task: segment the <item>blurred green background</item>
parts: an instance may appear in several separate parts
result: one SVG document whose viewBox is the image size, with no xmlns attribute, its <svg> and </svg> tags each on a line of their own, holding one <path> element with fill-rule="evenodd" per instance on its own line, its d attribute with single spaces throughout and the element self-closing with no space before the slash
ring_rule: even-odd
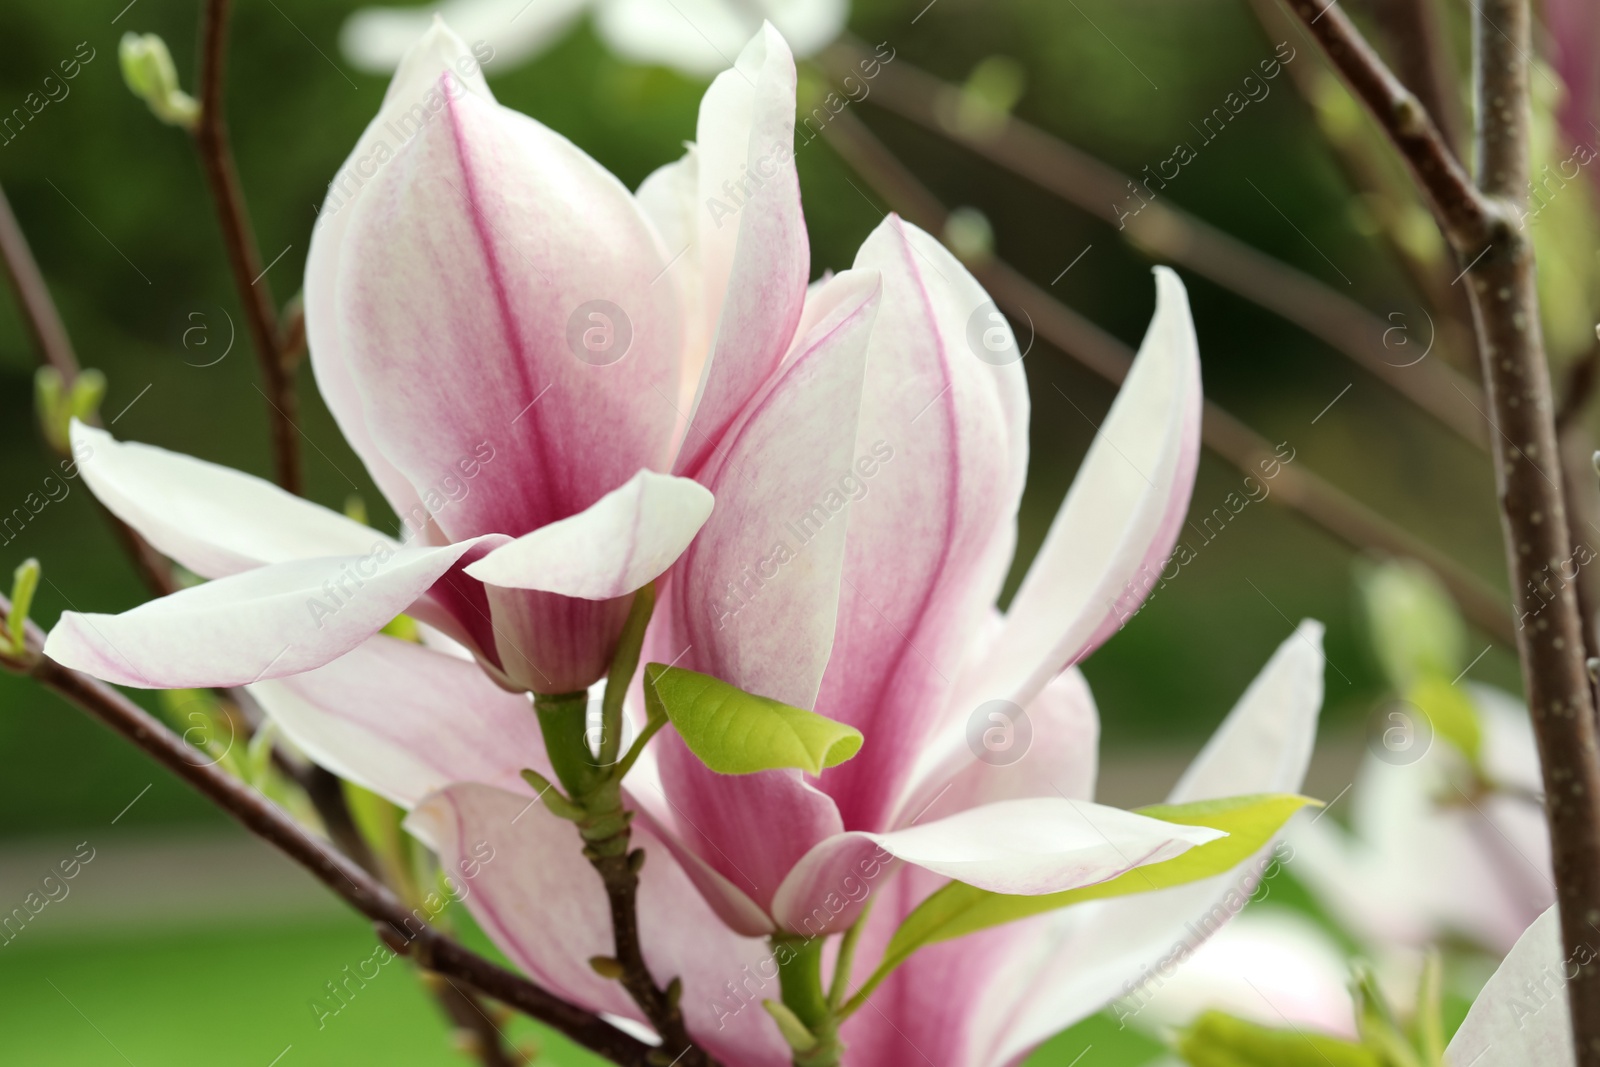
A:
<svg viewBox="0 0 1600 1067">
<path fill-rule="evenodd" d="M 408 977 L 385 977 L 321 1032 L 306 1002 L 344 965 L 370 954 L 370 933 L 118 739 L 32 684 L 0 674 L 0 889 L 16 896 L 81 839 L 109 858 L 84 870 L 81 887 L 0 953 L 0 1061 L 22 1064 L 268 1064 L 289 1045 L 281 1064 L 456 1063 L 432 1008 Z M 69 90 L 0 150 L 0 178 L 33 245 L 83 362 L 110 377 L 103 413 L 118 434 L 267 475 L 267 425 L 246 336 L 214 367 L 182 346 L 183 331 L 203 325 L 220 352 L 229 317 L 243 326 L 199 170 L 185 134 L 158 124 L 122 84 L 115 48 L 124 29 L 162 34 L 192 88 L 197 4 L 157 0 L 8 0 L 0 12 L 0 113 L 15 106 L 84 41 L 95 53 Z M 1271 501 L 1250 506 L 1084 668 L 1099 699 L 1113 799 L 1152 802 L 1300 617 L 1328 623 L 1327 796 L 1337 790 L 1380 684 L 1355 618 L 1349 550 Z M 1244 4 L 1230 0 L 940 0 L 864 0 L 851 14 L 853 33 L 953 82 L 992 56 L 1014 59 L 1025 76 L 1017 113 L 1131 173 L 1158 161 L 1273 48 Z M 1280 319 L 1185 271 L 1199 333 L 1207 393 L 1316 472 L 1503 587 L 1503 569 L 1489 462 L 1346 359 Z M 377 107 L 385 83 L 344 63 L 336 45 L 346 0 L 240 0 L 234 18 L 229 114 L 244 189 L 279 301 L 297 292 L 311 227 L 326 184 Z M 1423 303 L 1377 240 L 1303 101 L 1282 77 L 1162 195 L 1215 225 L 1334 286 L 1376 313 L 1415 316 Z M 1133 345 L 1154 307 L 1150 261 L 1107 226 L 959 147 L 877 109 L 870 99 L 852 108 L 947 204 L 978 206 L 993 222 L 997 251 L 1044 289 Z M 624 65 L 583 24 L 531 65 L 485 71 L 499 99 L 566 134 L 632 186 L 691 139 L 702 84 L 669 71 Z M 145 593 L 78 482 L 0 550 L 0 574 L 33 555 L 45 566 L 34 617 L 48 625 L 63 608 L 114 612 L 141 602 Z M 1043 536 L 1114 390 L 1041 341 L 1025 361 L 1033 394 L 1032 460 L 1015 581 Z M 37 490 L 56 462 L 40 442 L 31 405 L 35 352 L 8 293 L 0 311 L 0 512 Z M 884 208 L 821 141 L 798 154 L 816 272 L 846 266 Z M 308 495 L 338 509 L 355 488 L 376 508 L 379 498 L 318 399 L 308 366 L 301 369 Z M 1125 1051 L 1093 1062 L 1137 1062 L 1156 1045 L 1095 1020 L 1042 1051 L 1039 1062 L 1067 1064 L 1087 1044 Z M 1193 506 L 1205 514 L 1241 485 L 1241 474 L 1206 454 Z M 1473 676 L 1517 689 L 1514 659 L 1497 645 L 1473 669 Z M 113 872 L 166 849 L 174 858 L 132 891 Z M 279 906 L 238 904 L 252 862 Z M 1302 38 L 1296 63 L 1321 62 Z"/>
</svg>

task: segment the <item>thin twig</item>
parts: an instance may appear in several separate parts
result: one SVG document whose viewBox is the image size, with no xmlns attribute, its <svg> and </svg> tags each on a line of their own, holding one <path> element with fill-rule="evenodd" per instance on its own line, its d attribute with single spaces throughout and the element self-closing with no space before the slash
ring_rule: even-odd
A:
<svg viewBox="0 0 1600 1067">
<path fill-rule="evenodd" d="M 1481 402 L 1481 389 L 1440 362 L 1429 362 L 1407 367 L 1386 362 L 1382 342 L 1389 325 L 1352 299 L 1162 199 L 1150 200 L 1135 214 L 1126 214 L 1116 206 L 1134 197 L 1132 179 L 1104 162 L 1020 119 L 998 116 L 991 128 L 970 131 L 944 120 L 941 103 L 955 99 L 960 90 L 898 58 L 881 66 L 868 100 L 899 116 L 970 147 L 986 158 L 1116 227 L 1147 254 L 1178 264 L 1290 321 L 1351 359 L 1464 439 L 1481 448 L 1486 446 L 1484 427 L 1472 404 Z M 836 75 L 855 68 L 867 53 L 857 45 L 840 44 L 821 57 Z"/>
<path fill-rule="evenodd" d="M 1381 26 L 1395 56 L 1395 69 L 1402 82 L 1415 94 L 1444 136 L 1446 143 L 1459 153 L 1465 126 L 1462 102 L 1448 37 L 1442 32 L 1435 0 L 1369 0 L 1366 6 Z"/>
<path fill-rule="evenodd" d="M 0 257 L 42 361 L 60 375 L 64 393 L 69 393 L 81 372 L 71 341 L 27 240 L 4 193 L 0 188 Z M 100 509 L 143 580 L 159 596 L 176 591 L 177 584 L 165 559 L 135 531 L 100 505 Z"/>
<path fill-rule="evenodd" d="M 1516 636 L 1502 600 L 1481 580 L 1435 548 L 1397 526 L 1299 464 L 1281 467 L 1272 497 L 1357 550 L 1417 558 L 1435 570 L 1470 621 L 1509 646 Z M 968 267 L 1003 307 L 1026 308 L 1040 336 L 1106 380 L 1118 385 L 1126 375 L 1134 354 L 1126 345 L 1062 304 L 997 257 Z M 824 132 L 832 146 L 901 214 L 934 234 L 942 231 L 947 210 L 859 120 L 846 111 L 834 116 Z M 1247 474 L 1258 474 L 1260 461 L 1274 458 L 1273 445 L 1209 399 L 1203 407 L 1202 441 L 1213 452 Z"/>
<path fill-rule="evenodd" d="M 284 338 L 243 195 L 229 139 L 224 108 L 225 71 L 230 0 L 205 0 L 201 29 L 201 57 L 199 81 L 200 115 L 194 129 L 195 143 L 216 210 L 229 263 L 261 369 L 271 428 L 275 474 L 279 484 L 289 492 L 301 493 L 299 430 L 296 424 L 298 404 L 292 367 L 285 355 Z"/>
<path fill-rule="evenodd" d="M 111 686 L 58 664 L 39 653 L 44 635 L 30 623 L 27 630 L 28 663 L 4 663 L 34 678 L 127 739 L 249 830 L 284 853 L 371 921 L 389 948 L 413 956 L 424 969 L 460 982 L 558 1030 L 577 1043 L 626 1067 L 648 1067 L 652 1048 L 604 1020 L 463 947 L 424 922 L 379 881 L 347 857 L 320 844 L 267 798 L 217 766 L 203 760 L 175 733 Z M 9 601 L 0 596 L 0 617 L 9 609 Z"/>
<path fill-rule="evenodd" d="M 0 255 L 3 259 L 7 275 L 17 296 L 26 323 L 45 362 L 56 370 L 68 387 L 77 376 L 79 367 L 71 342 L 24 234 L 2 189 L 0 189 Z"/>
<path fill-rule="evenodd" d="M 1358 98 L 1363 102 L 1405 160 L 1456 251 L 1461 252 L 1460 242 L 1480 238 L 1474 252 L 1486 241 L 1494 216 L 1479 197 L 1470 177 L 1421 103 L 1390 71 L 1337 4 L 1311 0 L 1286 0 Z"/>
<path fill-rule="evenodd" d="M 1292 9 L 1325 46 L 1334 64 L 1387 128 L 1429 197 L 1466 275 L 1496 434 L 1492 440 L 1507 556 L 1519 615 L 1518 648 L 1540 757 L 1565 955 L 1570 962 L 1568 991 L 1577 1067 L 1600 1066 L 1600 965 L 1586 947 L 1600 918 L 1600 755 L 1576 586 L 1548 578 L 1572 562 L 1549 379 L 1541 334 L 1533 248 L 1515 222 L 1526 206 L 1531 116 L 1528 88 L 1531 14 L 1527 0 L 1475 0 L 1474 45 L 1478 186 L 1470 184 L 1421 110 L 1399 98 L 1398 84 L 1342 12 L 1313 0 L 1289 0 Z"/>
</svg>

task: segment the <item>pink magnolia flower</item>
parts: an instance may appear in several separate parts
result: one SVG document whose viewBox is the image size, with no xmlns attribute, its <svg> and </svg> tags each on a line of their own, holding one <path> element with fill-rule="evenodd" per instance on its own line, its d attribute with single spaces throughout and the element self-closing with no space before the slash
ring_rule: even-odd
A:
<svg viewBox="0 0 1600 1067">
<path fill-rule="evenodd" d="M 1003 617 L 993 605 L 1011 556 L 1027 451 L 1027 396 L 1015 341 L 981 286 L 929 235 L 890 217 L 864 244 L 854 269 L 812 285 L 792 154 L 795 73 L 786 45 L 768 26 L 705 94 L 695 146 L 631 194 L 566 140 L 493 102 L 462 42 L 436 25 L 403 63 L 380 111 L 334 182 L 307 268 L 308 325 L 318 383 L 348 439 L 412 534 L 396 541 L 239 473 L 77 427 L 86 482 L 113 511 L 209 582 L 118 616 L 63 615 L 45 650 L 61 662 L 128 685 L 250 685 L 285 734 L 322 765 L 413 810 L 408 824 L 452 868 L 485 841 L 496 847 L 466 901 L 486 930 L 527 973 L 590 1009 L 638 1020 L 627 995 L 586 963 L 611 949 L 606 899 L 571 830 L 530 796 L 519 769 L 550 773 L 526 691 L 574 692 L 596 682 L 614 648 L 629 592 L 667 572 L 651 648 L 748 689 L 858 725 L 868 739 L 857 759 L 811 780 L 794 771 L 724 779 L 691 762 L 675 741 L 652 747 L 627 781 L 647 856 L 639 917 L 652 970 L 684 979 L 687 1022 L 699 1041 L 732 1064 L 782 1064 L 789 1054 L 748 987 L 776 977 L 764 934 L 841 932 L 876 891 L 864 959 L 926 893 L 952 878 L 1001 892 L 1037 894 L 1092 884 L 1221 836 L 1092 804 L 1097 714 L 1075 665 L 1133 610 L 1177 535 L 1195 473 L 1200 398 L 1197 350 L 1181 282 L 1158 271 L 1158 310 L 1145 344 L 1022 588 Z M 1040 917 L 919 952 L 847 1027 L 860 1063 L 898 1062 L 897 1035 L 974 1065 L 1010 1063 L 1046 1035 L 1102 1005 L 1188 922 L 1225 922 L 1234 874 L 1189 886 Z M 1174 793 L 1175 801 L 1296 788 L 1305 768 L 1321 694 L 1320 628 L 1306 623 L 1275 656 Z M 968 737 L 1032 729 L 1025 759 L 977 759 Z M 401 612 L 424 622 L 424 645 L 376 633 Z"/>
<path fill-rule="evenodd" d="M 547 693 L 581 692 L 605 673 L 633 592 L 674 562 L 713 508 L 711 494 L 694 479 L 740 424 L 766 434 L 763 481 L 780 493 L 789 480 L 783 457 L 851 445 L 877 279 L 850 271 L 819 287 L 812 319 L 800 323 L 810 259 L 791 152 L 795 67 L 782 40 L 769 27 L 705 94 L 698 153 L 635 195 L 558 133 L 495 103 L 465 45 L 439 23 L 411 50 L 376 116 L 333 181 L 313 237 L 305 290 L 309 343 L 320 388 L 341 429 L 406 527 L 393 539 L 241 474 L 76 426 L 86 481 L 105 504 L 163 551 L 210 582 L 115 616 L 65 614 L 49 638 L 48 655 L 108 680 L 143 687 L 237 685 L 306 672 L 352 651 L 400 613 L 409 613 L 463 644 L 502 686 Z M 683 206 L 735 190 L 736 219 L 685 211 Z"/>
</svg>

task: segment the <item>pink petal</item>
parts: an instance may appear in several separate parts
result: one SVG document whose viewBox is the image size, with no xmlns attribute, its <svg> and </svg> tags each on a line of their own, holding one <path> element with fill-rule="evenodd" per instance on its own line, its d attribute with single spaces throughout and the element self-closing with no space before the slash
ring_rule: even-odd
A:
<svg viewBox="0 0 1600 1067">
<path fill-rule="evenodd" d="M 634 592 L 661 575 L 676 560 L 712 512 L 713 495 L 694 481 L 643 470 L 579 514 L 551 523 L 493 551 L 466 568 L 467 575 L 494 586 L 543 591 L 591 600 L 607 600 Z"/>
<path fill-rule="evenodd" d="M 380 450 L 368 427 L 362 392 L 343 349 L 334 290 L 340 259 L 353 211 L 351 205 L 360 200 L 381 159 L 389 157 L 401 144 L 397 122 L 415 130 L 407 116 L 449 71 L 459 85 L 489 101 L 494 99 L 466 43 L 437 20 L 406 52 L 387 91 L 382 106 L 332 180 L 314 228 L 306 268 L 304 299 L 309 353 L 319 390 L 344 435 L 399 515 L 425 514 L 417 490 Z"/>
<path fill-rule="evenodd" d="M 980 666 L 982 692 L 1023 702 L 1065 666 L 1080 661 L 1141 604 L 1171 551 L 1186 512 L 1198 460 L 1200 388 L 1197 344 L 1182 283 L 1170 269 L 1157 268 L 1157 310 L 1139 354 L 1096 438 L 1039 553 L 1010 606 L 995 655 Z"/>
<path fill-rule="evenodd" d="M 477 782 L 515 791 L 524 788 L 519 772 L 526 767 L 550 773 L 538 725 L 528 697 L 498 688 L 473 661 L 380 635 L 327 665 L 305 673 L 252 686 L 251 691 L 275 725 L 316 763 L 409 809 L 424 797 L 455 782 Z"/>
<path fill-rule="evenodd" d="M 574 826 L 549 814 L 533 797 L 477 785 L 455 785 L 428 798 L 411 814 L 406 826 L 434 848 L 465 894 L 465 904 L 489 936 L 524 971 L 556 992 L 592 1009 L 637 1020 L 639 1015 L 618 983 L 600 978 L 587 964 L 591 956 L 613 954 L 609 913 L 602 884 L 583 854 Z M 636 823 L 635 842 L 647 851 L 639 895 L 639 923 L 646 960 L 659 983 L 681 976 L 684 987 L 682 1006 L 693 1037 L 722 1062 L 748 1067 L 784 1067 L 788 1051 L 758 1000 L 779 998 L 776 961 L 762 940 L 736 936 L 720 924 L 665 848 Z"/>
<path fill-rule="evenodd" d="M 1016 706 L 1003 702 L 985 703 L 951 723 L 937 741 L 943 754 L 928 758 L 933 768 L 901 816 L 918 823 L 998 800 L 1057 796 L 1086 801 L 1093 798 L 1098 762 L 1099 717 L 1086 680 L 1076 668 L 1070 668 L 1051 681 L 1028 705 L 1023 716 L 1016 716 Z"/>
<path fill-rule="evenodd" d="M 419 130 L 396 119 L 384 129 L 396 147 L 339 215 L 350 214 L 333 247 L 316 250 L 337 260 L 313 273 L 328 286 L 307 309 L 327 318 L 313 340 L 330 344 L 360 399 L 360 417 L 375 446 L 408 480 L 425 510 L 450 539 L 492 531 L 517 536 L 584 510 L 643 468 L 663 469 L 669 460 L 682 329 L 675 289 L 655 284 L 668 262 L 653 228 L 624 186 L 569 141 L 536 122 L 442 78 L 428 93 Z"/>
<path fill-rule="evenodd" d="M 809 270 L 809 248 L 793 155 L 796 75 L 793 58 L 782 36 L 768 23 L 741 52 L 734 68 L 719 75 L 705 93 L 698 122 L 696 219 L 699 285 L 703 298 L 699 336 L 711 339 L 712 348 L 675 470 L 693 475 L 711 459 L 740 412 L 775 371 L 788 348 L 801 313 Z"/>
<path fill-rule="evenodd" d="M 376 547 L 366 555 L 295 560 L 234 574 L 147 603 L 119 615 L 64 613 L 47 639 L 44 652 L 61 664 L 115 683 L 144 688 L 171 688 L 242 685 L 312 670 L 351 651 L 412 605 L 439 577 L 483 540 L 433 548 L 393 547 L 375 534 Z"/>
<path fill-rule="evenodd" d="M 109 433 L 74 420 L 70 433 L 79 471 L 98 500 L 163 553 L 204 578 L 218 578 L 267 564 L 339 555 L 360 555 L 395 542 L 377 531 L 287 492 L 254 476 L 153 446 L 115 440 Z"/>
<path fill-rule="evenodd" d="M 850 476 L 865 361 L 878 307 L 879 281 L 873 273 L 852 271 L 835 277 L 826 293 L 832 310 L 807 337 L 796 355 L 756 403 L 703 478 L 717 496 L 717 509 L 683 557 L 670 590 L 672 634 L 691 650 L 680 665 L 714 675 L 749 691 L 802 707 L 812 707 L 834 639 L 839 567 L 844 553 L 849 502 L 841 486 Z"/>
<path fill-rule="evenodd" d="M 951 702 L 957 670 L 997 596 L 1014 547 L 1015 515 L 1026 471 L 1027 395 L 1022 369 L 1004 319 L 987 326 L 1005 340 L 999 357 L 971 346 L 969 324 L 994 305 L 961 264 L 932 237 L 892 216 L 876 229 L 857 255 L 856 267 L 879 270 L 884 278 L 883 306 L 874 331 L 851 481 L 854 492 L 837 634 L 816 710 L 862 729 L 866 739 L 861 754 L 825 775 L 822 787 L 839 802 L 847 827 L 886 829 L 891 812 L 902 803 L 914 760 Z"/>
</svg>

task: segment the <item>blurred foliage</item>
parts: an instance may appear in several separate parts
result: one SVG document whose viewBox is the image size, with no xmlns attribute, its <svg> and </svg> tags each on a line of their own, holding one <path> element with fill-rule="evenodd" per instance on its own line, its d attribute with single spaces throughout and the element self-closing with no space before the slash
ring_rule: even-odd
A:
<svg viewBox="0 0 1600 1067">
<path fill-rule="evenodd" d="M 183 131 L 160 124 L 122 82 L 116 48 L 123 31 L 160 33 L 172 48 L 181 85 L 193 92 L 196 4 L 145 0 L 129 7 L 71 0 L 8 0 L 0 24 L 11 61 L 0 69 L 0 113 L 7 112 L 80 50 L 85 59 L 68 92 L 0 148 L 0 175 L 52 286 L 83 362 L 108 374 L 104 413 L 115 432 L 265 475 L 269 469 L 264 404 L 198 167 Z M 1272 49 L 1244 4 L 1230 0 L 939 1 L 864 0 L 851 16 L 854 33 L 954 82 L 972 75 L 1018 113 L 1132 173 L 1159 160 Z M 1358 632 L 1348 550 L 1282 508 L 1251 506 L 1161 589 L 1134 622 L 1087 663 L 1111 751 L 1144 741 L 1191 747 L 1209 732 L 1301 616 L 1328 622 L 1328 729 L 1352 726 L 1365 715 L 1382 678 Z M 1271 315 L 1188 274 L 1209 393 L 1303 463 L 1497 582 L 1504 580 L 1489 464 L 1344 358 Z M 326 183 L 378 105 L 384 83 L 344 65 L 335 44 L 346 0 L 242 0 L 237 6 L 229 73 L 229 121 L 274 297 L 282 303 L 298 289 L 311 226 Z M 1308 109 L 1285 76 L 1181 172 L 1163 196 L 1385 314 L 1420 323 L 1422 306 L 1401 269 L 1370 236 Z M 870 99 L 852 106 L 948 204 L 976 206 L 993 226 L 996 251 L 1056 296 L 1130 343 L 1138 343 L 1154 303 L 1148 261 L 1107 227 L 968 152 L 878 110 Z M 0 676 L 0 749 L 12 756 L 0 781 L 0 834 L 39 832 L 109 818 L 152 778 L 160 779 L 128 822 L 213 821 L 218 817 L 84 717 L 25 682 Z M 701 85 L 666 70 L 632 68 L 610 57 L 583 23 L 542 59 L 516 70 L 486 69 L 497 96 L 569 136 L 633 187 L 692 137 Z M 14 537 L 0 533 L 0 572 L 33 554 L 45 564 L 34 616 L 48 625 L 61 609 L 122 610 L 145 597 L 79 481 Z M 1033 460 L 1011 589 L 1042 538 L 1114 391 L 1041 342 L 1026 361 L 1033 397 Z M 54 469 L 32 417 L 34 353 L 12 302 L 0 297 L 0 515 L 10 511 Z M 797 152 L 817 273 L 846 266 L 884 208 L 819 140 Z M 309 495 L 334 508 L 359 492 L 379 525 L 392 520 L 316 395 L 309 368 L 301 370 Z M 1193 505 L 1203 514 L 1240 486 L 1241 475 L 1209 457 L 1203 460 Z M 1495 648 L 1473 671 L 1515 689 L 1514 659 Z M 1318 63 L 1308 43 L 1296 40 L 1297 64 Z M 209 364 L 238 333 L 228 358 Z"/>
</svg>

